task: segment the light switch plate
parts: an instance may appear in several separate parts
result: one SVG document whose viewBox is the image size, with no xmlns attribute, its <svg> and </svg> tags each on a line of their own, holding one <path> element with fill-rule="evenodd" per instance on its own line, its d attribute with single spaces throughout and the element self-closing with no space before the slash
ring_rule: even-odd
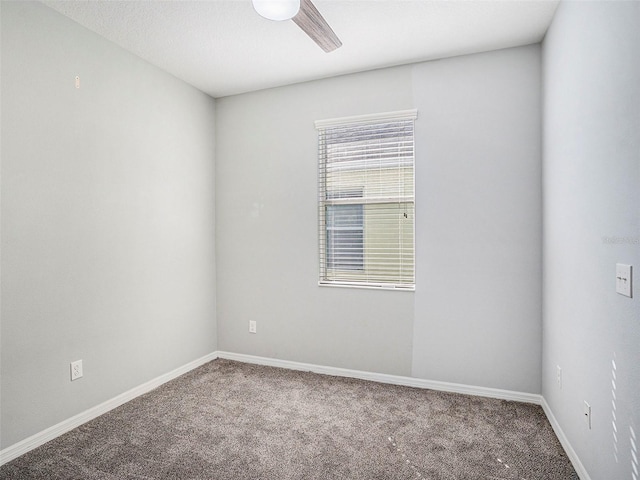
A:
<svg viewBox="0 0 640 480">
<path fill-rule="evenodd" d="M 625 296 L 632 297 L 632 266 L 624 264 L 616 264 L 616 292 L 620 294 Z"/>
<path fill-rule="evenodd" d="M 584 412 L 584 419 L 588 429 L 592 428 L 591 418 L 592 410 L 591 412 L 591 407 L 588 402 L 584 401 L 583 414 Z"/>
</svg>

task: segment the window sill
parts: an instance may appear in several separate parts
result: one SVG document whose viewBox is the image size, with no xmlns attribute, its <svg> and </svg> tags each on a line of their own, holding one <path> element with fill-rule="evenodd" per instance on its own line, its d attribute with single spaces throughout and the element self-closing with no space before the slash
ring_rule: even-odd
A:
<svg viewBox="0 0 640 480">
<path fill-rule="evenodd" d="M 402 286 L 381 284 L 363 284 L 353 283 L 331 282 L 323 282 L 321 281 L 317 283 L 321 287 L 328 287 L 351 288 L 363 289 L 380 290 L 389 290 L 396 291 L 415 292 L 415 285 Z"/>
</svg>

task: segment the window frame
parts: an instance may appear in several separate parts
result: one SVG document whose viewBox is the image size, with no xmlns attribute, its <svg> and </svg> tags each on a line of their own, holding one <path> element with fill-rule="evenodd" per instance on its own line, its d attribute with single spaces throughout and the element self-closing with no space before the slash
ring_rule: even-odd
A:
<svg viewBox="0 0 640 480">
<path fill-rule="evenodd" d="M 415 291 L 416 254 L 415 249 L 415 123 L 417 117 L 417 109 L 399 111 L 368 115 L 363 115 L 316 121 L 315 125 L 318 132 L 319 146 L 318 171 L 318 237 L 319 241 L 318 250 L 319 277 L 318 286 L 324 286 L 377 289 L 403 291 Z M 367 215 L 365 211 L 368 205 L 381 205 L 385 202 L 379 203 L 359 195 L 338 195 L 332 194 L 333 198 L 328 198 L 330 193 L 327 189 L 326 183 L 326 173 L 322 174 L 327 162 L 326 144 L 323 146 L 320 140 L 322 132 L 333 127 L 381 124 L 408 121 L 413 121 L 412 138 L 412 152 L 410 160 L 405 166 L 401 160 L 392 161 L 394 167 L 402 168 L 407 166 L 411 167 L 412 184 L 411 189 L 412 193 L 411 197 L 403 197 L 404 201 L 397 204 L 410 204 L 413 217 L 411 221 L 411 248 L 412 262 L 410 283 L 401 280 L 405 272 L 402 268 L 402 260 L 395 264 L 400 266 L 399 280 L 395 282 L 382 280 L 363 280 L 329 279 L 328 230 L 326 215 L 327 205 L 361 205 L 363 209 L 362 220 L 363 233 L 362 240 L 362 271 L 365 276 L 366 265 L 365 254 L 367 247 L 366 219 Z M 404 242 L 400 226 L 397 231 L 399 243 Z M 362 202 L 357 202 L 358 198 L 362 198 Z M 347 190 L 353 188 L 349 186 Z"/>
</svg>

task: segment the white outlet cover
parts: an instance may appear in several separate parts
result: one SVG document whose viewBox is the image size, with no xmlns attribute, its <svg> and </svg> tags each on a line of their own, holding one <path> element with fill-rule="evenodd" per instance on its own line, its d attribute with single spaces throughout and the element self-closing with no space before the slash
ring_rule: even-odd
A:
<svg viewBox="0 0 640 480">
<path fill-rule="evenodd" d="M 620 294 L 628 297 L 632 297 L 632 266 L 624 264 L 616 264 L 616 292 Z"/>
<path fill-rule="evenodd" d="M 70 367 L 71 381 L 77 380 L 83 376 L 83 373 L 82 360 L 78 360 L 78 361 L 71 362 Z"/>
<path fill-rule="evenodd" d="M 249 321 L 249 332 L 254 334 L 257 332 L 257 328 L 256 321 Z"/>
</svg>

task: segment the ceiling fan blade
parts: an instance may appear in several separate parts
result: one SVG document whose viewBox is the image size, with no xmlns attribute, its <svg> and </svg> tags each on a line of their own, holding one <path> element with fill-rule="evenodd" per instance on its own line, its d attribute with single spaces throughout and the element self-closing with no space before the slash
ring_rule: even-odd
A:
<svg viewBox="0 0 640 480">
<path fill-rule="evenodd" d="M 324 51 L 328 53 L 340 47 L 343 44 L 310 0 L 301 0 L 299 11 L 292 19 L 305 33 L 321 47 Z"/>
</svg>

